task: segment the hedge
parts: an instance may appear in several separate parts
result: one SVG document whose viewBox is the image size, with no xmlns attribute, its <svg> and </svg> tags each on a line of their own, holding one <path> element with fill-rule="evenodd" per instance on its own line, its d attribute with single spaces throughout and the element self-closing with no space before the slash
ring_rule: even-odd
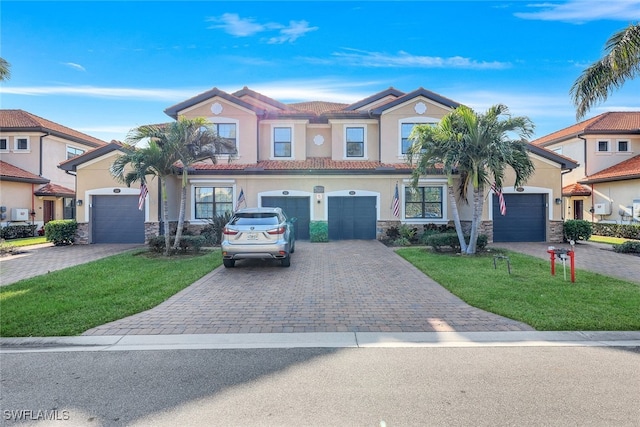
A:
<svg viewBox="0 0 640 427">
<path fill-rule="evenodd" d="M 640 240 L 640 225 L 622 224 L 598 223 L 593 223 L 593 234 L 601 236 L 624 238 L 629 239 Z"/>
<path fill-rule="evenodd" d="M 199 236 L 183 235 L 180 241 L 178 250 L 183 253 L 192 252 L 199 252 L 203 246 L 205 246 L 207 240 L 203 235 Z M 148 242 L 148 245 L 151 251 L 159 253 L 163 253 L 166 247 L 165 242 L 165 235 L 151 237 Z M 171 246 L 175 240 L 175 236 L 170 236 Z"/>
<path fill-rule="evenodd" d="M 328 221 L 311 221 L 309 226 L 310 232 L 310 242 L 329 242 L 328 233 Z"/>
<path fill-rule="evenodd" d="M 568 240 L 578 241 L 579 240 L 588 240 L 591 236 L 593 232 L 592 225 L 589 221 L 583 220 L 567 220 L 563 225 L 563 230 L 565 239 Z"/>
<path fill-rule="evenodd" d="M 29 225 L 9 225 L 5 227 L 0 227 L 0 238 L 9 240 L 10 239 L 34 237 L 37 225 L 27 224 Z"/>
<path fill-rule="evenodd" d="M 453 249 L 460 249 L 459 239 L 458 238 L 457 233 L 446 232 L 448 233 L 443 233 L 433 234 L 429 235 L 425 240 L 425 245 L 433 247 L 437 251 L 444 247 L 449 247 Z M 477 249 L 484 249 L 488 242 L 488 237 L 483 234 L 479 234 L 477 241 Z M 470 236 L 464 236 L 467 243 L 469 240 Z"/>
<path fill-rule="evenodd" d="M 74 243 L 77 229 L 77 222 L 74 220 L 54 220 L 49 222 L 44 226 L 46 240 L 52 242 L 55 246 L 70 245 Z"/>
</svg>

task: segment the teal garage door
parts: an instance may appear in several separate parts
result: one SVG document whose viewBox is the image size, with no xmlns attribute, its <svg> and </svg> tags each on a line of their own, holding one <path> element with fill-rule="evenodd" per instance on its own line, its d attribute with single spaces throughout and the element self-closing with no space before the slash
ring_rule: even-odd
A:
<svg viewBox="0 0 640 427">
<path fill-rule="evenodd" d="M 376 206 L 376 197 L 371 196 L 355 197 L 328 197 L 328 231 L 330 240 L 370 240 L 376 238 L 377 217 Z"/>
<path fill-rule="evenodd" d="M 493 238 L 494 242 L 541 242 L 546 241 L 546 218 L 547 208 L 544 194 L 505 194 L 506 215 L 501 216 L 499 206 L 499 200 L 497 196 L 493 194 Z"/>
<path fill-rule="evenodd" d="M 283 209 L 288 218 L 298 218 L 294 223 L 295 234 L 297 240 L 309 240 L 310 208 L 310 197 L 278 196 L 273 197 L 269 196 L 262 197 L 262 207 L 279 207 Z"/>
</svg>

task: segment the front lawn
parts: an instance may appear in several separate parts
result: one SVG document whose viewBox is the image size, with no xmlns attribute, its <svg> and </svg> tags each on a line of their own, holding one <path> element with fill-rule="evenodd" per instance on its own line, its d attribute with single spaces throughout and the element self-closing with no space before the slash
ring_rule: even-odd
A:
<svg viewBox="0 0 640 427">
<path fill-rule="evenodd" d="M 640 285 L 581 270 L 576 271 L 576 283 L 571 283 L 568 262 L 567 267 L 567 280 L 563 281 L 563 268 L 561 263 L 556 263 L 556 276 L 551 276 L 549 261 L 513 252 L 505 252 L 510 258 L 511 272 L 509 276 L 505 261 L 498 261 L 496 270 L 493 264 L 493 256 L 496 252 L 471 256 L 433 253 L 421 248 L 406 248 L 397 250 L 398 254 L 410 262 L 434 280 L 471 305 L 510 318 L 524 322 L 539 330 L 559 331 L 594 330 L 610 331 L 621 330 L 640 330 Z"/>
<path fill-rule="evenodd" d="M 0 288 L 0 336 L 7 337 L 42 336 L 66 336 L 79 334 L 91 328 L 147 310 L 159 304 L 219 266 L 222 262 L 219 250 L 196 255 L 180 255 L 166 258 L 138 250 L 117 255 L 25 280 Z"/>
</svg>

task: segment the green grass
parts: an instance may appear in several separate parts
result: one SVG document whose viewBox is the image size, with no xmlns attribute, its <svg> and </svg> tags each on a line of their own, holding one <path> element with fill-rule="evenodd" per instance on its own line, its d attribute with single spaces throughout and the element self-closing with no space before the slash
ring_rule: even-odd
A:
<svg viewBox="0 0 640 427">
<path fill-rule="evenodd" d="M 132 251 L 25 280 L 0 288 L 0 337 L 48 336 L 67 336 L 79 334 L 91 328 L 152 308 L 188 286 L 220 265 L 222 261 L 219 250 L 191 256 L 176 256 L 169 258 L 154 256 L 145 251 Z"/>
<path fill-rule="evenodd" d="M 621 244 L 631 239 L 603 236 L 592 235 L 589 239 L 590 242 L 592 242 L 610 244 Z"/>
<path fill-rule="evenodd" d="M 498 261 L 496 270 L 493 265 L 493 254 L 470 256 L 434 253 L 418 248 L 397 249 L 399 254 L 437 282 L 471 305 L 506 317 L 524 322 L 539 330 L 559 331 L 566 330 L 640 330 L 640 285 L 577 269 L 575 284 L 570 281 L 569 266 L 567 262 L 567 280 L 563 281 L 563 268 L 561 263 L 556 263 L 556 276 L 551 276 L 549 261 L 513 252 L 506 253 L 510 258 L 512 274 L 508 274 L 505 261 Z"/>
<path fill-rule="evenodd" d="M 5 241 L 5 244 L 15 247 L 22 247 L 26 246 L 42 244 L 47 243 L 46 237 L 42 236 L 34 237 L 14 239 Z"/>
</svg>

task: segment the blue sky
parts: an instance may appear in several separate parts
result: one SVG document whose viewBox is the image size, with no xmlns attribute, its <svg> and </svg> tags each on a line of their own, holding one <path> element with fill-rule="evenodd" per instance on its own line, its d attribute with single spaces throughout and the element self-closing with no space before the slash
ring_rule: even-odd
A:
<svg viewBox="0 0 640 427">
<path fill-rule="evenodd" d="M 377 1 L 359 2 L 337 1 L 257 1 L 183 1 L 43 2 L 2 0 L 0 7 L 0 55 L 12 64 L 12 78 L 0 85 L 0 108 L 22 109 L 107 141 L 124 139 L 129 130 L 139 125 L 169 121 L 164 109 L 214 87 L 233 93 L 245 86 L 285 103 L 317 100 L 352 103 L 391 86 L 406 92 L 422 87 L 481 111 L 499 102 L 508 105 L 512 114 L 527 116 L 536 123 L 536 138 L 575 123 L 575 111 L 569 96 L 570 87 L 584 68 L 601 57 L 606 40 L 615 32 L 640 20 L 640 0 L 578 1 Z M 591 110 L 587 118 L 607 111 L 640 110 L 640 78 L 627 83 L 604 103 Z"/>
</svg>

